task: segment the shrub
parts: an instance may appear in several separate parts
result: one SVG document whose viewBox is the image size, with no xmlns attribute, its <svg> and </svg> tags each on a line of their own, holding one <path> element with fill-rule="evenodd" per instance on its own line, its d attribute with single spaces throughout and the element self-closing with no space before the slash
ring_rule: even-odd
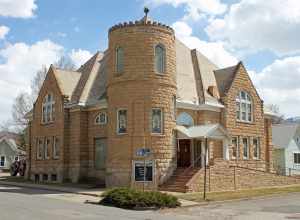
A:
<svg viewBox="0 0 300 220">
<path fill-rule="evenodd" d="M 154 191 L 146 191 L 144 192 L 139 190 L 128 188 L 117 188 L 106 191 L 103 195 L 103 199 L 99 203 L 103 205 L 113 206 L 121 208 L 131 209 L 144 208 L 163 208 L 167 207 L 170 208 L 174 208 L 181 205 L 179 201 L 178 201 L 177 197 L 163 193 Z"/>
</svg>

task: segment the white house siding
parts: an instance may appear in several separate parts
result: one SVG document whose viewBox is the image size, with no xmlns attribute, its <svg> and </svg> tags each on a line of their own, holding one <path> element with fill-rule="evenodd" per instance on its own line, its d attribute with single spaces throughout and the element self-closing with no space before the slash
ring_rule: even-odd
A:
<svg viewBox="0 0 300 220">
<path fill-rule="evenodd" d="M 285 149 L 285 155 L 286 161 L 285 159 L 286 174 L 289 175 L 300 175 L 300 165 L 294 164 L 294 153 L 300 153 L 300 148 L 297 144 L 295 140 L 294 139 L 289 143 L 289 147 Z"/>
<path fill-rule="evenodd" d="M 0 144 L 0 157 L 3 156 L 5 156 L 5 163 L 4 167 L 0 167 L 0 170 L 4 170 L 9 169 L 11 164 L 14 160 L 17 155 L 17 153 L 11 149 L 11 147 L 4 141 L 3 140 Z"/>
</svg>

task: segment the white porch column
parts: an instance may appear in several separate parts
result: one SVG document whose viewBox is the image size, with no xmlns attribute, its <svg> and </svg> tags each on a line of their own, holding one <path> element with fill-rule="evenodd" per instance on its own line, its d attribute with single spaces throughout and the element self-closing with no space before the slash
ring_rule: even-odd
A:
<svg viewBox="0 0 300 220">
<path fill-rule="evenodd" d="M 229 160 L 230 159 L 229 152 L 229 142 L 227 138 L 225 139 L 223 139 L 223 159 L 225 160 Z"/>
</svg>

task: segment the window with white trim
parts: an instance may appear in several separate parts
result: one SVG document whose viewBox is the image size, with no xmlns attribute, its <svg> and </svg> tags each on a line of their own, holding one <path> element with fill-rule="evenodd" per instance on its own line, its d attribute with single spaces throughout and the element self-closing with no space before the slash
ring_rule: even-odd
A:
<svg viewBox="0 0 300 220">
<path fill-rule="evenodd" d="M 6 158 L 5 156 L 0 156 L 0 167 L 4 167 L 5 166 Z"/>
<path fill-rule="evenodd" d="M 58 137 L 53 137 L 53 158 L 55 159 L 59 159 L 60 155 L 60 142 Z"/>
<path fill-rule="evenodd" d="M 294 164 L 300 165 L 300 153 L 294 153 Z"/>
<path fill-rule="evenodd" d="M 124 51 L 122 47 L 118 47 L 116 50 L 116 69 L 117 73 L 119 73 L 123 72 L 124 68 Z"/>
<path fill-rule="evenodd" d="M 247 138 L 242 138 L 243 150 L 243 159 L 249 159 L 249 139 Z"/>
<path fill-rule="evenodd" d="M 154 161 L 134 161 L 134 178 L 136 182 L 148 182 L 153 181 L 154 177 Z"/>
<path fill-rule="evenodd" d="M 99 125 L 103 125 L 107 123 L 107 114 L 104 112 L 102 112 L 98 114 L 95 119 L 95 124 Z"/>
<path fill-rule="evenodd" d="M 37 159 L 39 160 L 43 159 L 43 139 L 39 139 L 39 137 L 36 142 L 37 149 L 36 154 L 37 152 Z"/>
<path fill-rule="evenodd" d="M 235 159 L 239 157 L 238 155 L 239 153 L 239 148 L 238 137 L 233 137 L 232 140 L 232 159 Z"/>
<path fill-rule="evenodd" d="M 161 134 L 163 129 L 163 116 L 162 109 L 160 108 L 152 108 L 152 133 Z"/>
<path fill-rule="evenodd" d="M 44 157 L 45 159 L 49 159 L 50 157 L 50 139 L 46 138 L 44 144 Z"/>
<path fill-rule="evenodd" d="M 163 45 L 159 44 L 155 47 L 155 66 L 156 72 L 161 74 L 165 72 L 165 49 Z"/>
<path fill-rule="evenodd" d="M 52 94 L 47 94 L 44 98 L 42 105 L 42 123 L 48 123 L 54 121 L 54 116 L 55 108 L 54 103 L 55 105 L 54 99 Z"/>
<path fill-rule="evenodd" d="M 253 109 L 251 96 L 247 93 L 244 91 L 240 91 L 236 98 L 236 119 L 239 121 L 248 122 L 252 122 L 253 120 L 253 114 L 252 109 Z"/>
<path fill-rule="evenodd" d="M 119 134 L 123 134 L 127 133 L 127 110 L 125 109 L 119 109 L 117 112 L 117 133 Z"/>
<path fill-rule="evenodd" d="M 253 138 L 253 158 L 256 159 L 260 159 L 260 142 L 259 138 Z"/>
</svg>

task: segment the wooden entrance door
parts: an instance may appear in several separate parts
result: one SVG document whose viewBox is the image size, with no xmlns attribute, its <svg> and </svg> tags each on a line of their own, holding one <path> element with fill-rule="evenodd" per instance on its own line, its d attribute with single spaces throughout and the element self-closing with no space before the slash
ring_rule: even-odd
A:
<svg viewBox="0 0 300 220">
<path fill-rule="evenodd" d="M 191 153 L 190 144 L 190 140 L 179 140 L 179 145 L 177 153 L 177 166 L 180 167 L 186 167 L 190 166 L 191 162 Z"/>
</svg>

